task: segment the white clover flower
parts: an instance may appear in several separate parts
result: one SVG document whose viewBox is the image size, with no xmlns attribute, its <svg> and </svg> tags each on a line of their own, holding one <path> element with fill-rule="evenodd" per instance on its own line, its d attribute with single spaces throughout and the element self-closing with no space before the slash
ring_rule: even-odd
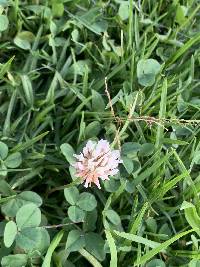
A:
<svg viewBox="0 0 200 267">
<path fill-rule="evenodd" d="M 78 155 L 73 155 L 78 161 L 73 165 L 76 170 L 76 176 L 81 177 L 83 182 L 85 182 L 84 186 L 86 187 L 91 186 L 92 183 L 96 184 L 99 189 L 101 188 L 99 181 L 99 179 L 105 180 L 109 180 L 109 176 L 112 176 L 118 173 L 118 165 L 123 162 L 120 158 L 120 150 L 111 150 L 109 142 L 106 140 L 101 139 L 100 141 L 96 142 L 89 140 L 84 148 L 83 147 L 83 152 Z"/>
</svg>

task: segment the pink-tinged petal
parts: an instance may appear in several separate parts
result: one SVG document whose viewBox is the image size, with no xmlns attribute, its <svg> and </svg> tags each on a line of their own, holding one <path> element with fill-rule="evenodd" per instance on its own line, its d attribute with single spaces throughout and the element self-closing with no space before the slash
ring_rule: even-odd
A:
<svg viewBox="0 0 200 267">
<path fill-rule="evenodd" d="M 85 169 L 84 165 L 80 162 L 77 163 L 77 168 L 80 170 L 84 170 Z"/>
<path fill-rule="evenodd" d="M 108 163 L 108 165 L 110 168 L 111 169 L 118 167 L 118 161 L 111 159 L 110 159 Z"/>
<path fill-rule="evenodd" d="M 71 166 L 75 168 L 76 168 L 77 164 L 77 162 L 75 163 L 71 163 Z"/>
<path fill-rule="evenodd" d="M 103 157 L 99 158 L 96 162 L 96 166 L 102 166 L 103 168 L 103 166 L 108 164 L 109 159 L 105 157 Z"/>
<path fill-rule="evenodd" d="M 74 154 L 73 156 L 80 161 L 83 161 L 84 159 L 84 157 L 82 153 L 78 155 Z"/>
<path fill-rule="evenodd" d="M 88 183 L 90 183 L 86 180 L 84 184 L 84 187 L 87 188 L 88 188 Z"/>
<path fill-rule="evenodd" d="M 90 174 L 85 175 L 85 180 L 89 185 L 90 187 L 91 185 L 91 184 L 93 181 L 93 173 L 88 173 Z"/>
<path fill-rule="evenodd" d="M 112 176 L 118 173 L 118 166 L 121 161 L 120 156 L 120 152 L 117 150 L 111 150 L 110 146 L 108 141 L 101 139 L 98 143 L 89 140 L 86 145 L 83 149 L 83 153 L 74 156 L 77 160 L 76 164 L 72 164 L 76 170 L 76 176 L 80 177 L 85 187 L 89 187 L 93 182 L 99 188 L 101 188 L 100 184 L 99 179 L 105 180 L 109 180 L 109 176 Z"/>
<path fill-rule="evenodd" d="M 120 157 L 120 154 L 119 150 L 113 150 L 112 153 L 112 158 L 117 159 Z"/>
<path fill-rule="evenodd" d="M 94 182 L 97 186 L 100 190 L 101 188 L 98 178 L 97 177 L 94 181 Z"/>
<path fill-rule="evenodd" d="M 89 140 L 86 145 L 83 149 L 83 153 L 85 157 L 86 155 L 87 157 L 88 153 L 91 153 L 95 147 L 96 143 L 95 143 L 90 140 Z"/>
<path fill-rule="evenodd" d="M 99 177 L 103 180 L 109 180 L 109 179 L 108 175 L 100 175 Z"/>
<path fill-rule="evenodd" d="M 110 150 L 108 141 L 101 139 L 97 144 L 95 152 L 95 155 L 96 157 L 100 155 L 100 153 L 105 153 Z"/>
<path fill-rule="evenodd" d="M 117 174 L 119 171 L 118 169 L 114 169 L 110 171 L 109 175 L 113 176 Z"/>
<path fill-rule="evenodd" d="M 84 147 L 83 149 L 83 153 L 84 157 L 87 157 L 89 152 L 88 147 Z"/>
</svg>

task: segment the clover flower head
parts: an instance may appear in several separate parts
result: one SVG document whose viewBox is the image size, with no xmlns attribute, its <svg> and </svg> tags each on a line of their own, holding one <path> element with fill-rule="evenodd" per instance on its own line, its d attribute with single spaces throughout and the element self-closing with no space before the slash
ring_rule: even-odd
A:
<svg viewBox="0 0 200 267">
<path fill-rule="evenodd" d="M 75 164 L 73 164 L 76 170 L 76 176 L 82 178 L 82 182 L 85 182 L 84 186 L 86 187 L 91 186 L 92 183 L 96 184 L 99 189 L 101 188 L 99 181 L 99 179 L 105 180 L 109 180 L 109 176 L 112 176 L 118 173 L 118 165 L 123 162 L 120 158 L 120 150 L 112 150 L 108 141 L 101 139 L 100 141 L 96 142 L 89 140 L 81 153 L 78 155 L 75 154 L 74 156 L 77 160 Z"/>
</svg>

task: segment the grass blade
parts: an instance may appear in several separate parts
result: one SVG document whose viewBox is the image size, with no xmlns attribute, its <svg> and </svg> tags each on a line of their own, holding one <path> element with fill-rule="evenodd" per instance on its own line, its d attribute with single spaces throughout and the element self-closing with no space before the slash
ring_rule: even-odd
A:
<svg viewBox="0 0 200 267">
<path fill-rule="evenodd" d="M 87 251 L 84 249 L 80 249 L 79 252 L 84 258 L 88 260 L 93 267 L 102 267 L 102 266 L 97 259 L 93 256 Z M 46 266 L 41 266 L 44 267 Z"/>
<path fill-rule="evenodd" d="M 116 247 L 115 242 L 109 230 L 105 230 L 105 232 L 108 243 L 110 250 L 111 256 L 110 267 L 117 267 L 117 251 Z"/>
<path fill-rule="evenodd" d="M 42 267 L 50 267 L 51 265 L 51 261 L 52 255 L 54 251 L 60 242 L 64 234 L 64 230 L 61 230 L 54 238 L 51 243 L 47 251 L 46 255 L 44 259 L 44 261 L 42 265 Z"/>
<path fill-rule="evenodd" d="M 181 48 L 179 48 L 177 52 L 169 58 L 170 59 L 166 62 L 165 67 L 169 67 L 170 66 L 178 59 L 189 49 L 196 43 L 198 43 L 200 40 L 200 35 L 198 32 L 198 34 L 185 43 Z"/>
<path fill-rule="evenodd" d="M 194 229 L 192 229 L 187 231 L 186 231 L 178 234 L 172 238 L 166 241 L 160 245 L 150 251 L 144 255 L 138 260 L 136 261 L 136 265 L 142 264 L 147 262 L 148 261 L 157 254 L 163 251 L 164 250 L 173 243 L 182 237 L 189 234 L 190 233 L 194 232 Z"/>
</svg>

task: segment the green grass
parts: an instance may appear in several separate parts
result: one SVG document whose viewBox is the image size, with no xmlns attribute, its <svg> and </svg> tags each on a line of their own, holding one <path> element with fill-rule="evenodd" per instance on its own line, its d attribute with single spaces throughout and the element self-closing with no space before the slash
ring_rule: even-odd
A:
<svg viewBox="0 0 200 267">
<path fill-rule="evenodd" d="M 46 267 L 80 267 L 84 266 L 103 267 L 153 267 L 160 266 L 173 267 L 177 266 L 192 267 L 200 265 L 199 249 L 200 207 L 199 197 L 200 187 L 200 75 L 200 2 L 196 0 L 157 0 L 124 1 L 78 0 L 25 1 L 17 0 L 0 0 L 0 196 L 1 215 L 0 230 L 0 260 L 3 267 L 41 266 Z M 94 186 L 88 189 L 84 188 L 75 175 L 69 163 L 73 162 L 72 154 L 80 152 L 88 139 L 97 140 L 102 138 L 107 139 L 113 147 L 120 150 L 124 162 L 120 167 L 120 174 L 101 184 L 101 191 Z M 14 238 L 4 230 L 9 220 L 15 221 L 16 214 L 20 208 L 30 202 L 34 203 L 34 210 L 42 214 L 40 226 L 28 219 L 33 227 L 18 232 Z M 87 203 L 94 196 L 96 201 L 90 211 L 85 211 L 82 203 L 77 204 L 80 196 Z M 67 214 L 70 207 L 74 212 L 74 220 Z M 5 240 L 9 243 L 13 238 L 14 242 L 10 248 L 5 247 Z"/>
</svg>

